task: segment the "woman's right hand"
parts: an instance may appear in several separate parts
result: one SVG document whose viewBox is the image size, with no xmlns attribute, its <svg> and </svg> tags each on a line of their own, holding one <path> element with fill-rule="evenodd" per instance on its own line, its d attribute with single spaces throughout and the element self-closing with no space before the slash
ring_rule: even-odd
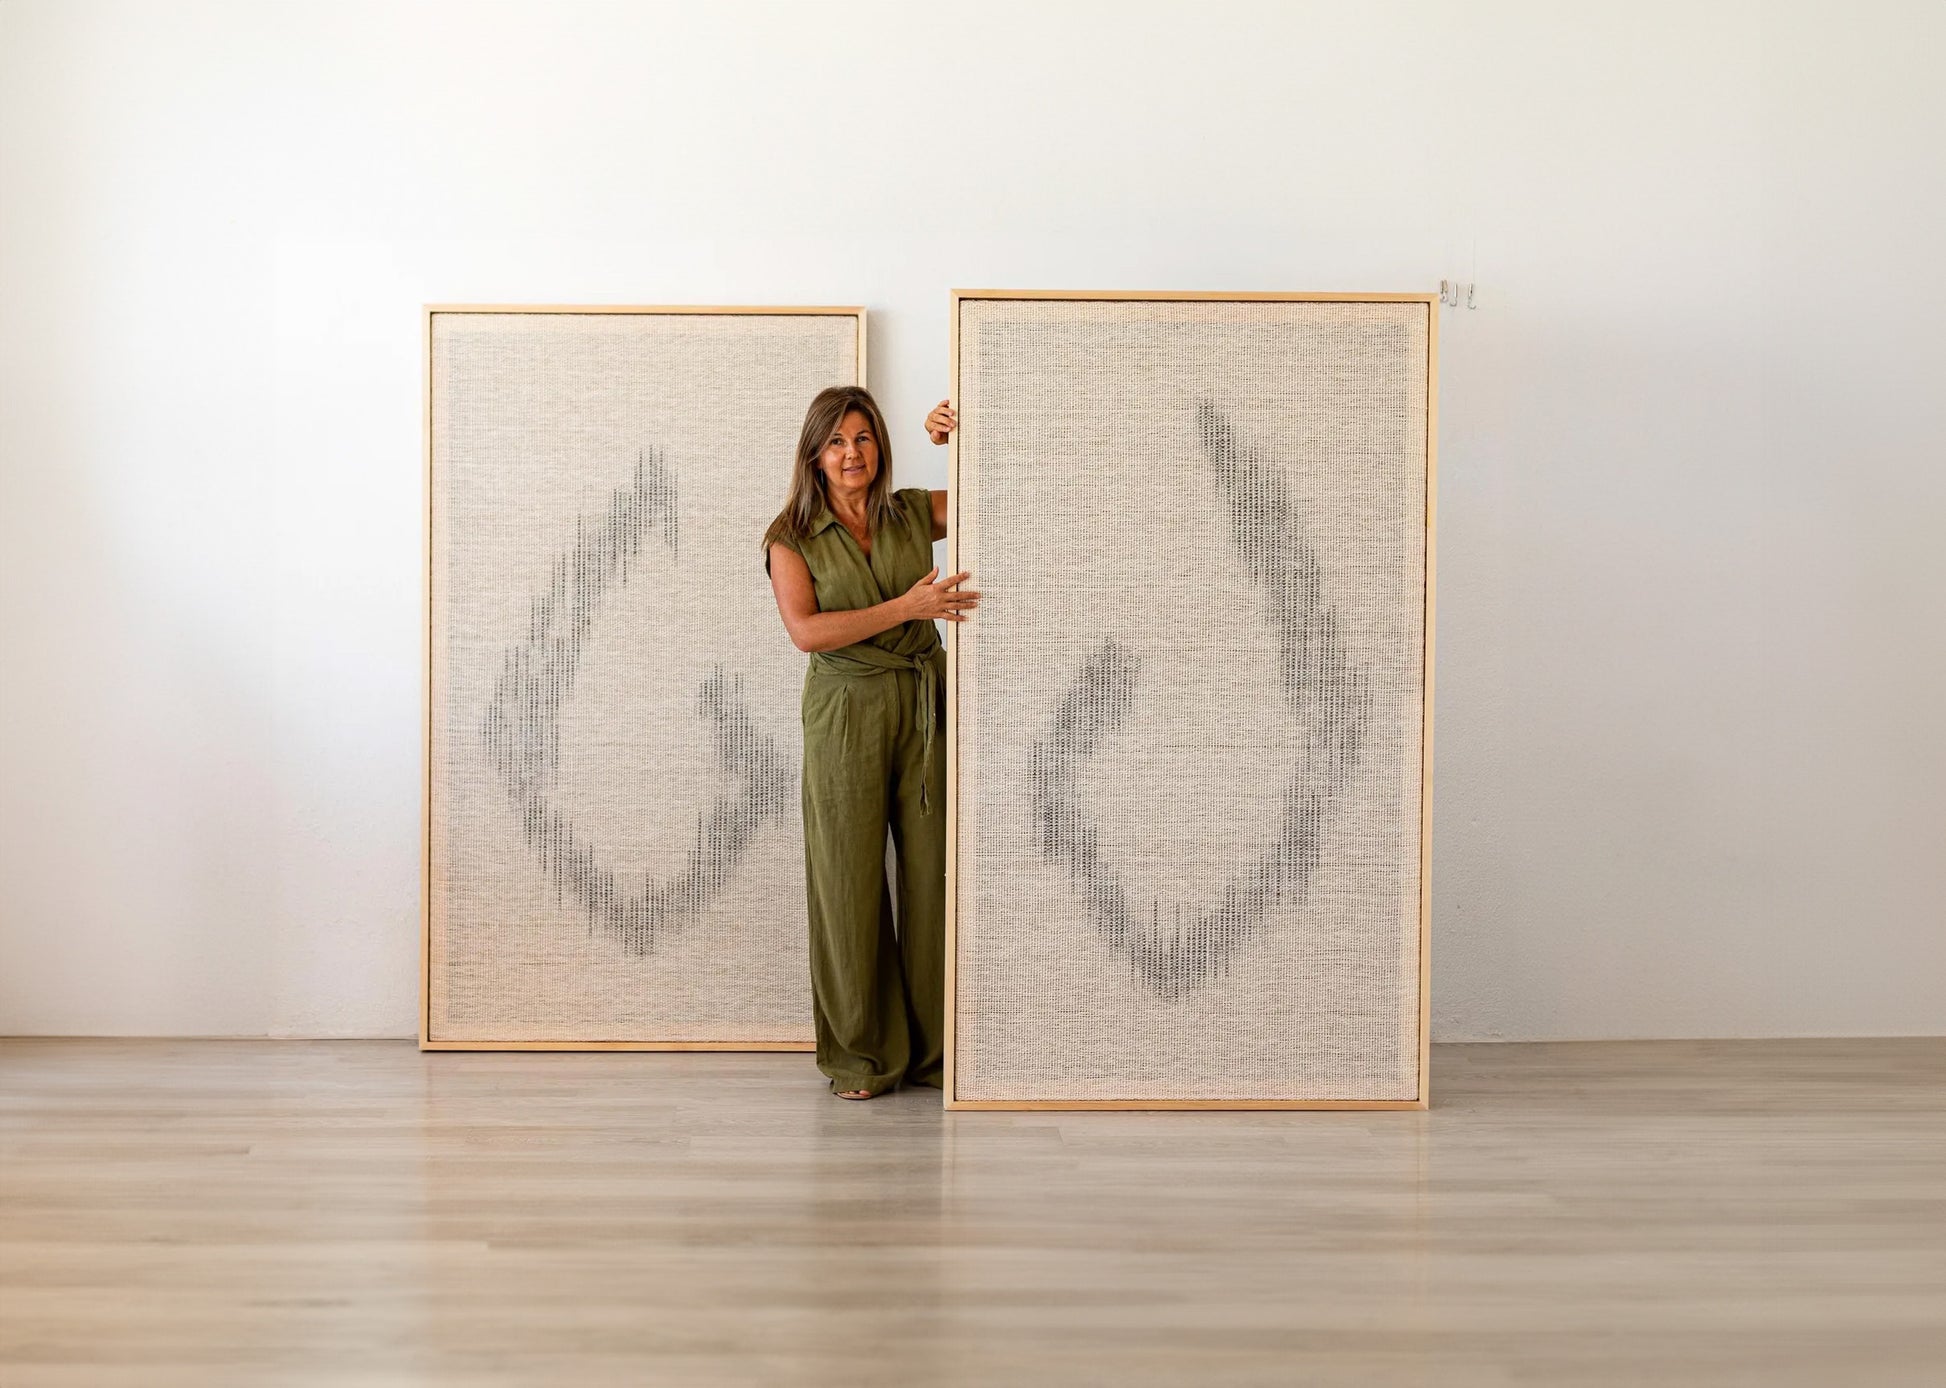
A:
<svg viewBox="0 0 1946 1388">
<path fill-rule="evenodd" d="M 936 565 L 904 595 L 910 611 L 909 620 L 937 618 L 957 622 L 966 620 L 966 613 L 977 606 L 979 594 L 976 590 L 953 591 L 958 584 L 970 576 L 970 571 L 965 571 L 934 581 L 940 570 Z"/>
</svg>

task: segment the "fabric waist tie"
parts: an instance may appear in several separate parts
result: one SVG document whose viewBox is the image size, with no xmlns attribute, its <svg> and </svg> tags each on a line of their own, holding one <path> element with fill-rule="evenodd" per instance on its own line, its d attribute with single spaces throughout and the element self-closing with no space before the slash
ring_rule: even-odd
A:
<svg viewBox="0 0 1946 1388">
<path fill-rule="evenodd" d="M 911 671 L 916 677 L 919 725 L 922 732 L 922 763 L 929 772 L 931 746 L 935 736 L 937 693 L 941 676 L 939 657 L 943 656 L 944 647 L 938 644 L 914 656 L 900 655 L 868 643 L 859 643 L 839 650 L 813 652 L 810 659 L 811 669 L 845 678 L 864 678 L 899 670 Z M 930 813 L 926 775 L 921 776 L 921 813 Z"/>
</svg>

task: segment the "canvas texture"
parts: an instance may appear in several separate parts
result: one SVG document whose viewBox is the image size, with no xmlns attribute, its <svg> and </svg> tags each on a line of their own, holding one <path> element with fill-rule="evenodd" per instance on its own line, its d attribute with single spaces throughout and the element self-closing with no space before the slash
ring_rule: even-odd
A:
<svg viewBox="0 0 1946 1388">
<path fill-rule="evenodd" d="M 962 299 L 959 306 L 958 563 L 984 597 L 975 617 L 956 627 L 954 1098 L 964 1101 L 1414 1101 L 1418 1092 L 1429 305 L 1411 302 Z"/>
<path fill-rule="evenodd" d="M 781 628 L 758 543 L 785 499 L 802 412 L 820 388 L 857 381 L 858 320 L 854 314 L 450 313 L 432 316 L 430 1039 L 437 1041 L 790 1043 L 812 1040 L 799 805 L 801 655 Z"/>
</svg>

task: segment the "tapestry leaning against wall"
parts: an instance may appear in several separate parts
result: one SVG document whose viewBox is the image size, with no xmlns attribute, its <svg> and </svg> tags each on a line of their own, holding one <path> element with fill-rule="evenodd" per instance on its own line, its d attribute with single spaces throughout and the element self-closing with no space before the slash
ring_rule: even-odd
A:
<svg viewBox="0 0 1946 1388">
<path fill-rule="evenodd" d="M 784 502 L 804 409 L 823 387 L 864 382 L 864 311 L 848 308 L 452 307 L 428 308 L 428 733 L 422 1048 L 811 1049 L 812 1041 L 799 803 L 801 655 L 783 631 L 762 562 L 760 538 Z"/>
<path fill-rule="evenodd" d="M 951 625 L 948 1107 L 1425 1107 L 1426 845 L 1436 307 L 1432 295 L 1146 295 L 961 291 L 954 295 L 953 571 L 968 570 L 983 603 L 969 622 Z"/>
</svg>

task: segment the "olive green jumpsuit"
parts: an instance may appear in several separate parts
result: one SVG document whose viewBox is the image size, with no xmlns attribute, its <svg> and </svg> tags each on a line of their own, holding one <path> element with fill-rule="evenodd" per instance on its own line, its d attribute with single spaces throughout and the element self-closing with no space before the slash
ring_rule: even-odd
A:
<svg viewBox="0 0 1946 1388">
<path fill-rule="evenodd" d="M 803 767 L 801 788 L 816 1059 L 832 1090 L 883 1093 L 904 1082 L 938 1087 L 943 1075 L 945 852 L 944 649 L 932 620 L 920 618 L 841 649 L 812 653 L 802 691 Z M 932 568 L 931 495 L 924 487 L 895 491 L 891 516 L 873 535 L 869 558 L 827 505 L 821 507 L 808 538 L 796 547 L 810 570 L 820 611 L 865 609 L 904 594 Z M 885 872 L 888 824 L 897 853 L 897 931 Z"/>
</svg>

